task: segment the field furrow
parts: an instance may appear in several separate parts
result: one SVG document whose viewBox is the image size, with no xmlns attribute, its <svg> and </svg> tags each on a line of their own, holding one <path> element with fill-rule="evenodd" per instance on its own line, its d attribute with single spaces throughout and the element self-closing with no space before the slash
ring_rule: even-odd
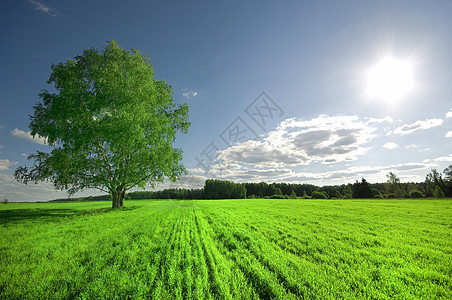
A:
<svg viewBox="0 0 452 300">
<path fill-rule="evenodd" d="M 250 200 L 186 201 L 129 201 L 126 209 L 111 211 L 103 202 L 54 204 L 10 204 L 0 206 L 0 299 L 338 299 L 450 299 L 452 282 L 452 201 L 446 200 Z"/>
</svg>

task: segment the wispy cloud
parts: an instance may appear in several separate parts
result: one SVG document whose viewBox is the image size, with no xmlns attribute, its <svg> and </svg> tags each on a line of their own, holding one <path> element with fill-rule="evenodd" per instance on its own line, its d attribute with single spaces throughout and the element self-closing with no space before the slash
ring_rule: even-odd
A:
<svg viewBox="0 0 452 300">
<path fill-rule="evenodd" d="M 0 159 L 0 170 L 2 171 L 9 170 L 9 166 L 12 165 L 12 162 L 7 159 Z"/>
<path fill-rule="evenodd" d="M 33 5 L 35 9 L 42 12 L 51 17 L 57 17 L 61 15 L 56 9 L 48 7 L 48 6 L 41 2 L 34 0 L 29 0 L 29 3 Z"/>
<path fill-rule="evenodd" d="M 43 145 L 47 143 L 46 142 L 44 138 L 37 136 L 33 137 L 30 133 L 31 132 L 26 132 L 17 128 L 11 131 L 11 135 L 15 137 L 30 141 Z"/>
<path fill-rule="evenodd" d="M 415 122 L 411 124 L 406 124 L 400 127 L 396 128 L 393 132 L 394 134 L 401 135 L 407 135 L 419 130 L 424 130 L 439 126 L 443 124 L 443 120 L 441 119 L 429 119 L 427 120 L 420 120 Z"/>
<path fill-rule="evenodd" d="M 196 97 L 198 94 L 198 92 L 194 91 L 187 91 L 189 92 L 185 92 L 181 94 L 188 99 Z"/>
</svg>

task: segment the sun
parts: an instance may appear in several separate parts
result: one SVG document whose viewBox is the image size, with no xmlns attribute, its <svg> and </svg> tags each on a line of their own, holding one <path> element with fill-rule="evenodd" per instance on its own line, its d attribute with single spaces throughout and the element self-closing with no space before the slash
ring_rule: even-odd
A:
<svg viewBox="0 0 452 300">
<path fill-rule="evenodd" d="M 381 60 L 378 64 L 369 70 L 367 74 L 367 95 L 373 99 L 383 100 L 393 104 L 412 91 L 414 85 L 413 80 L 413 65 L 408 61 L 396 60 L 389 55 Z"/>
</svg>

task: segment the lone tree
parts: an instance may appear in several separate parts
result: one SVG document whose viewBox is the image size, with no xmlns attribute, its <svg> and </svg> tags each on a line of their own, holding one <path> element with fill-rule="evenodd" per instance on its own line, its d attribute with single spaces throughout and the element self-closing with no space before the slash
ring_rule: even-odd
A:
<svg viewBox="0 0 452 300">
<path fill-rule="evenodd" d="M 35 162 L 32 167 L 20 166 L 14 173 L 16 179 L 23 183 L 43 181 L 51 181 L 56 189 L 67 190 L 70 195 L 83 189 L 94 188 L 111 194 L 113 208 L 122 207 L 126 192 L 136 186 L 143 188 L 147 185 L 153 186 L 167 177 L 174 181 L 187 171 L 182 164 L 182 150 L 173 146 L 177 132 L 186 133 L 190 124 L 188 120 L 188 108 L 186 104 L 177 105 L 172 102 L 172 87 L 162 80 L 155 79 L 153 68 L 148 57 L 134 49 L 130 51 L 121 49 L 115 41 L 110 41 L 102 51 L 95 49 L 85 50 L 82 55 L 66 62 L 51 66 L 52 72 L 47 83 L 54 84 L 55 92 L 44 90 L 38 95 L 43 101 L 36 103 L 29 127 L 32 135 L 43 137 L 51 149 L 50 153 L 38 151 L 27 158 Z"/>
</svg>

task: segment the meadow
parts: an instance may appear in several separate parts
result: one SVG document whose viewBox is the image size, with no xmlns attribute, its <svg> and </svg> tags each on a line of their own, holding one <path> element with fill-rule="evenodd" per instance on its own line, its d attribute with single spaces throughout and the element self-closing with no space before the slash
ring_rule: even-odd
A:
<svg viewBox="0 0 452 300">
<path fill-rule="evenodd" d="M 0 299 L 452 299 L 452 200 L 312 200 L 308 199 L 286 200 L 243 199 L 239 200 L 161 200 L 126 201 L 124 209 L 110 210 L 110 202 L 61 203 L 11 203 L 0 206 Z"/>
</svg>

